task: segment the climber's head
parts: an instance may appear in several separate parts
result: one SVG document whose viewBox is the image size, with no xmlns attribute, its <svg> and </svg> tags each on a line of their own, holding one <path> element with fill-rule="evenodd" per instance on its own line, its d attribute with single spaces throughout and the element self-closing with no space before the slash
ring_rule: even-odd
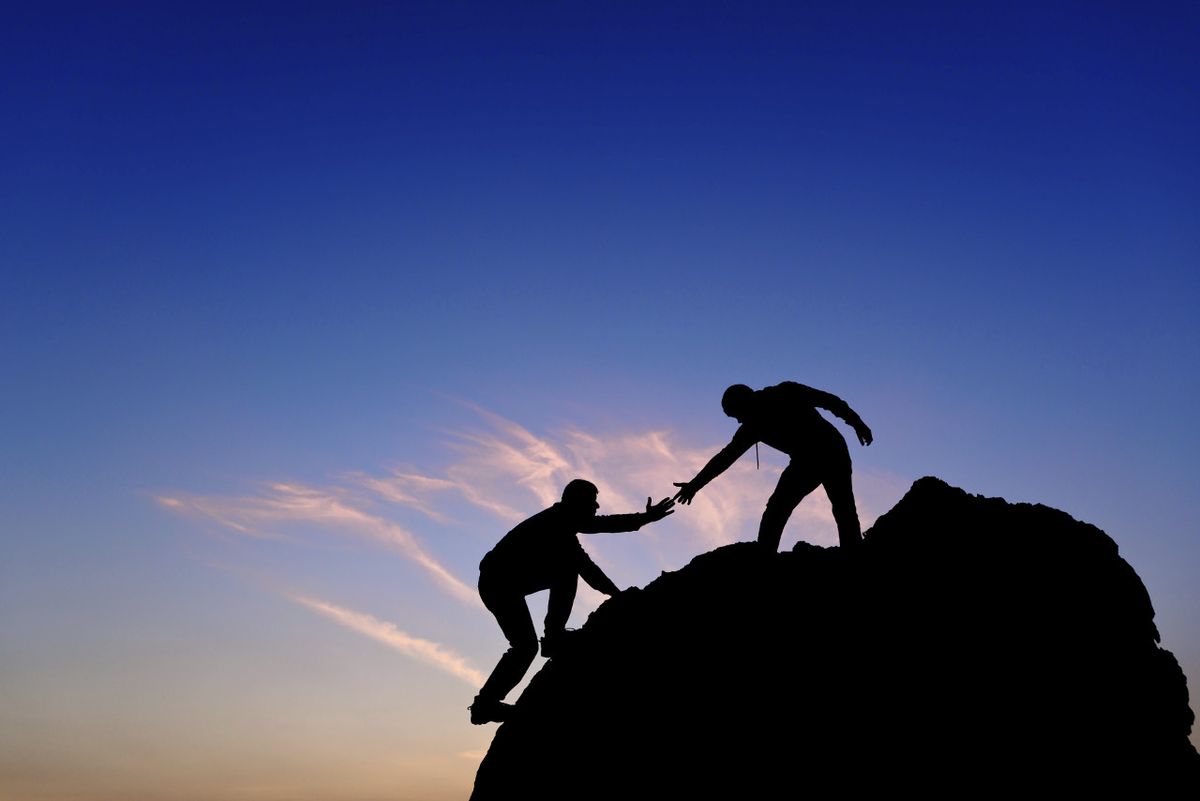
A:
<svg viewBox="0 0 1200 801">
<path fill-rule="evenodd" d="M 561 503 L 579 516 L 584 518 L 594 516 L 599 507 L 597 499 L 599 489 L 592 483 L 583 479 L 574 479 L 567 484 L 563 491 Z"/>
<path fill-rule="evenodd" d="M 721 403 L 724 413 L 728 416 L 736 419 L 740 422 L 744 422 L 752 404 L 755 391 L 743 384 L 736 384 L 727 388 L 723 394 Z"/>
</svg>

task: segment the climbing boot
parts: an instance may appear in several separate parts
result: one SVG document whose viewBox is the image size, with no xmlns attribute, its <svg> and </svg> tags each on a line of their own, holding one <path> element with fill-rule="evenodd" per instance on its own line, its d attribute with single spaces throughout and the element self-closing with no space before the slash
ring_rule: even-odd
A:
<svg viewBox="0 0 1200 801">
<path fill-rule="evenodd" d="M 476 696 L 473 704 L 469 706 L 471 724 L 479 725 L 491 722 L 501 722 L 507 719 L 515 706 L 496 700 L 486 700 Z"/>
</svg>

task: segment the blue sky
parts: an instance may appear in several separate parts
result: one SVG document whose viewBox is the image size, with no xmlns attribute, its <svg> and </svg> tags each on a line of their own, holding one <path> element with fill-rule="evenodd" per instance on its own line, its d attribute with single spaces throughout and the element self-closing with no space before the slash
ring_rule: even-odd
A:
<svg viewBox="0 0 1200 801">
<path fill-rule="evenodd" d="M 876 444 L 852 450 L 863 522 L 886 510 L 915 478 L 933 473 L 972 492 L 1050 504 L 1106 529 L 1149 586 L 1166 645 L 1182 660 L 1194 693 L 1200 674 L 1196 476 L 1198 362 L 1196 8 L 1182 3 L 883 4 L 879 3 L 215 4 L 127 4 L 104 8 L 74 3 L 9 10 L 1 38 L 0 328 L 3 548 L 0 612 L 1 796 L 159 798 L 294 798 L 461 798 L 490 733 L 466 724 L 472 671 L 487 671 L 504 646 L 494 623 L 430 566 L 471 588 L 479 556 L 574 473 L 591 472 L 609 512 L 666 494 L 733 432 L 717 403 L 726 384 L 798 380 L 843 396 L 875 430 Z M 781 458 L 765 451 L 762 472 L 745 463 L 710 487 L 713 498 L 642 535 L 588 542 L 619 584 L 643 584 L 716 543 L 750 538 Z M 834 542 L 823 497 L 802 506 L 783 541 Z M 155 753 L 154 771 L 126 756 Z M 582 595 L 575 625 L 598 599 Z"/>
</svg>

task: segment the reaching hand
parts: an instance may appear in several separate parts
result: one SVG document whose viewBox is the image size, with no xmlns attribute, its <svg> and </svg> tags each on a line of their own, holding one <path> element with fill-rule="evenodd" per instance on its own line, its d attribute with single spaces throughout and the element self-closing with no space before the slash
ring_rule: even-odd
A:
<svg viewBox="0 0 1200 801">
<path fill-rule="evenodd" d="M 673 513 L 672 508 L 675 502 L 672 498 L 665 498 L 658 503 L 652 505 L 652 498 L 648 497 L 646 507 L 646 513 L 649 517 L 651 522 L 659 520 Z"/>
<path fill-rule="evenodd" d="M 862 424 L 856 429 L 856 433 L 860 442 L 863 446 L 867 446 L 872 443 L 873 439 L 871 430 L 865 424 Z"/>
<path fill-rule="evenodd" d="M 698 490 L 692 488 L 690 482 L 680 483 L 674 481 L 674 486 L 681 488 L 672 499 L 684 504 L 690 504 L 695 495 Z"/>
</svg>

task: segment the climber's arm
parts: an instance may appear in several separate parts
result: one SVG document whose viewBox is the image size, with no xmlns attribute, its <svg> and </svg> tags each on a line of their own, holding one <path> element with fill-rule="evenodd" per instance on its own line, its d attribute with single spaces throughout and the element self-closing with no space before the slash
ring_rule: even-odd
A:
<svg viewBox="0 0 1200 801">
<path fill-rule="evenodd" d="M 716 454 L 709 461 L 692 480 L 684 483 L 674 483 L 679 489 L 673 499 L 685 504 L 689 504 L 697 492 L 735 463 L 758 439 L 743 425 L 737 431 L 729 444 Z"/>
<path fill-rule="evenodd" d="M 800 396 L 798 402 L 827 410 L 842 420 L 854 429 L 861 444 L 865 446 L 871 444 L 873 437 L 871 430 L 854 410 L 843 400 L 834 394 L 803 385 L 795 382 L 785 382 L 792 390 Z"/>
</svg>

